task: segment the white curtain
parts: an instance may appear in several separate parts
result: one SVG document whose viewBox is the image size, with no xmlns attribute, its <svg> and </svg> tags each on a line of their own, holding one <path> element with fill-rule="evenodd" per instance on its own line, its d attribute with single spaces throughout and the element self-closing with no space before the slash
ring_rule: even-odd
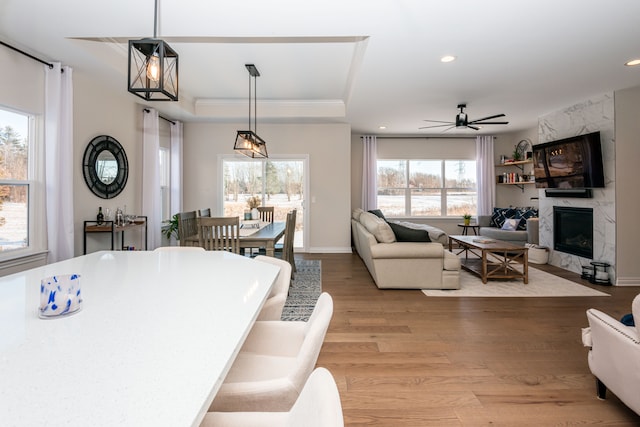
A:
<svg viewBox="0 0 640 427">
<path fill-rule="evenodd" d="M 491 215 L 495 202 L 494 149 L 494 136 L 478 136 L 476 139 L 477 185 L 478 183 L 478 192 L 477 215 Z"/>
<path fill-rule="evenodd" d="M 363 166 L 362 189 L 362 209 L 366 210 L 377 209 L 377 136 L 363 136 Z"/>
<path fill-rule="evenodd" d="M 152 250 L 159 246 L 161 242 L 161 202 L 159 166 L 159 116 L 157 110 L 148 107 L 143 115 L 143 144 L 142 175 L 142 214 L 147 216 L 148 245 L 148 249 Z"/>
<path fill-rule="evenodd" d="M 183 202 L 182 188 L 183 166 L 182 154 L 183 150 L 183 123 L 179 121 L 175 121 L 171 126 L 170 151 L 170 210 L 171 216 L 177 213 L 182 212 Z"/>
<path fill-rule="evenodd" d="M 45 168 L 45 188 L 48 252 L 48 262 L 52 263 L 74 257 L 74 223 L 73 178 L 74 163 L 73 146 L 73 98 L 72 69 L 66 66 L 62 67 L 60 63 L 53 63 L 53 67 L 45 66 L 45 107 L 44 122 Z"/>
</svg>

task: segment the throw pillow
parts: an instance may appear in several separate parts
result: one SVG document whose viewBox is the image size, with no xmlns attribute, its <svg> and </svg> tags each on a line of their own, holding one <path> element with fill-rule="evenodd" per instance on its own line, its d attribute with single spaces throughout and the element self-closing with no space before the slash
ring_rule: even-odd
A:
<svg viewBox="0 0 640 427">
<path fill-rule="evenodd" d="M 425 230 L 409 228 L 395 223 L 388 223 L 395 235 L 396 241 L 401 242 L 431 242 L 429 235 L 429 233 Z"/>
<path fill-rule="evenodd" d="M 501 229 L 506 219 L 515 218 L 518 212 L 517 209 L 509 208 L 494 208 L 492 213 L 490 225 Z"/>
<path fill-rule="evenodd" d="M 518 212 L 515 218 L 520 218 L 521 220 L 518 226 L 518 230 L 526 230 L 527 222 L 526 220 L 530 218 L 534 218 L 538 217 L 538 210 L 534 208 L 518 208 Z"/>
<path fill-rule="evenodd" d="M 363 226 L 374 236 L 379 243 L 391 243 L 395 241 L 395 236 L 390 226 L 382 219 L 368 212 L 363 212 L 360 217 L 360 221 Z"/>
<path fill-rule="evenodd" d="M 373 209 L 375 210 L 371 210 L 367 211 L 377 216 L 378 217 L 383 219 L 386 220 L 385 216 L 384 215 L 381 210 L 377 209 Z"/>
<path fill-rule="evenodd" d="M 512 231 L 516 231 L 518 226 L 518 224 L 522 221 L 519 219 L 506 219 L 502 227 L 500 228 L 503 230 Z"/>
</svg>

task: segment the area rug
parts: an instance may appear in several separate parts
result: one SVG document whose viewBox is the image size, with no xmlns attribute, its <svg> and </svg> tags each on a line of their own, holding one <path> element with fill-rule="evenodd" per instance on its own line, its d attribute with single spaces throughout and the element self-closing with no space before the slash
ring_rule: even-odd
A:
<svg viewBox="0 0 640 427">
<path fill-rule="evenodd" d="M 460 271 L 460 279 L 461 289 L 455 290 L 421 290 L 425 295 L 436 297 L 564 297 L 587 296 L 609 296 L 608 294 L 595 290 L 534 268 L 529 267 L 529 283 L 525 285 L 522 280 L 490 280 L 484 285 L 480 278 L 464 270 Z"/>
<path fill-rule="evenodd" d="M 287 321 L 307 321 L 311 314 L 322 291 L 321 278 L 321 260 L 295 260 L 296 270 L 294 277 L 289 289 L 289 294 L 286 301 L 281 319 Z"/>
</svg>

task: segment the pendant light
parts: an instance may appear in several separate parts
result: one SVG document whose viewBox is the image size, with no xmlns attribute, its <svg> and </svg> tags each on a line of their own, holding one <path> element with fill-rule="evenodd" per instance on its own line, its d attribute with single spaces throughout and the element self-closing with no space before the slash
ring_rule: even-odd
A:
<svg viewBox="0 0 640 427">
<path fill-rule="evenodd" d="M 129 40 L 128 71 L 128 91 L 148 101 L 178 101 L 178 54 L 165 42 L 157 37 L 158 0 L 155 0 L 154 19 L 154 33 L 153 38 L 146 38 L 139 40 Z"/>
<path fill-rule="evenodd" d="M 268 158 L 265 141 L 257 135 L 257 83 L 256 78 L 261 75 L 254 64 L 244 64 L 249 73 L 249 130 L 238 130 L 234 146 L 234 151 L 238 152 L 252 158 Z M 253 101 L 254 107 L 254 127 L 251 131 L 251 107 L 252 103 L 251 88 L 251 81 L 252 77 L 254 84 L 254 97 Z"/>
</svg>

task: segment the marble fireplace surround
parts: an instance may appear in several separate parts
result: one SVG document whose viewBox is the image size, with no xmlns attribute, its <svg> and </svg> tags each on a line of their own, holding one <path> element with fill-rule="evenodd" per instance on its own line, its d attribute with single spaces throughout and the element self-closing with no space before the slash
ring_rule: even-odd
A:
<svg viewBox="0 0 640 427">
<path fill-rule="evenodd" d="M 543 143 L 600 130 L 604 166 L 605 188 L 592 189 L 593 198 L 574 198 L 546 197 L 543 189 L 538 190 L 539 204 L 539 244 L 550 248 L 549 263 L 580 274 L 584 265 L 588 265 L 592 261 L 606 262 L 612 266 L 608 270 L 611 280 L 615 285 L 615 250 L 616 240 L 615 183 L 615 147 L 614 124 L 614 93 L 607 93 L 559 111 L 540 117 L 538 123 L 538 143 Z M 553 206 L 593 208 L 593 260 L 553 250 Z"/>
</svg>

